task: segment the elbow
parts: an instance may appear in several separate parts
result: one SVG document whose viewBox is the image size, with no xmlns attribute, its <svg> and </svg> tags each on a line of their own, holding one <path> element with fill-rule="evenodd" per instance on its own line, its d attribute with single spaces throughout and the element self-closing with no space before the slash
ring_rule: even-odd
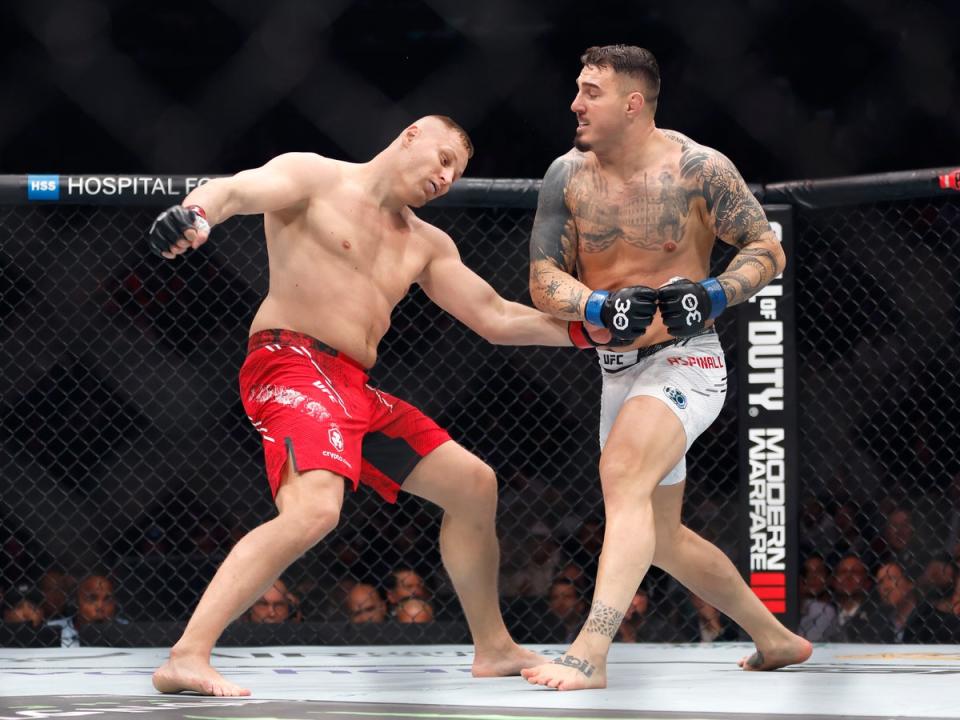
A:
<svg viewBox="0 0 960 720">
<path fill-rule="evenodd" d="M 516 338 L 512 336 L 511 319 L 509 312 L 493 312 L 485 313 L 481 320 L 472 329 L 487 342 L 494 345 L 509 345 L 516 344 Z"/>
<path fill-rule="evenodd" d="M 493 345 L 507 345 L 511 344 L 508 334 L 503 325 L 493 325 L 478 329 L 477 332 L 484 340 Z"/>
</svg>

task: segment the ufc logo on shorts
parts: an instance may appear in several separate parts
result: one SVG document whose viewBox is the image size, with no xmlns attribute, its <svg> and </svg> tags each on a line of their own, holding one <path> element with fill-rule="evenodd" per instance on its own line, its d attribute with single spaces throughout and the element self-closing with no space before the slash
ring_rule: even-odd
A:
<svg viewBox="0 0 960 720">
<path fill-rule="evenodd" d="M 702 316 L 698 309 L 698 301 L 695 295 L 688 293 L 681 298 L 681 304 L 684 310 L 688 310 L 686 319 L 688 327 L 690 326 L 701 321 Z"/>
<path fill-rule="evenodd" d="M 615 329 L 622 331 L 628 327 L 629 321 L 626 314 L 629 310 L 632 302 L 628 299 L 617 299 L 614 304 L 614 309 L 617 311 L 612 319 L 612 323 Z"/>
</svg>

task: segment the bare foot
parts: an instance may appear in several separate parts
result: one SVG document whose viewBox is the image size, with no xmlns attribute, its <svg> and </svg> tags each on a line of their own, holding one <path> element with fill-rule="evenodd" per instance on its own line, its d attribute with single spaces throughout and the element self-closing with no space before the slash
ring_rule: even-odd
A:
<svg viewBox="0 0 960 720">
<path fill-rule="evenodd" d="M 533 668 L 524 670 L 520 673 L 529 683 L 559 690 L 571 690 L 605 688 L 606 684 L 605 666 L 599 667 L 584 659 L 569 654 L 565 654 L 549 663 L 543 664 Z"/>
<path fill-rule="evenodd" d="M 172 657 L 153 673 L 153 685 L 160 693 L 177 693 L 185 691 L 193 691 L 202 695 L 221 696 L 247 696 L 251 694 L 249 690 L 228 681 L 203 658 L 194 656 L 182 656 L 176 658 Z"/>
<path fill-rule="evenodd" d="M 477 652 L 472 667 L 472 676 L 477 677 L 498 677 L 519 675 L 524 668 L 530 668 L 546 662 L 546 658 L 515 644 L 506 650 L 495 652 L 491 651 Z"/>
<path fill-rule="evenodd" d="M 813 650 L 812 643 L 797 635 L 793 635 L 789 639 L 763 648 L 758 647 L 752 655 L 743 658 L 737 663 L 744 671 L 763 671 L 774 670 L 785 666 L 805 662 L 811 655 Z"/>
</svg>

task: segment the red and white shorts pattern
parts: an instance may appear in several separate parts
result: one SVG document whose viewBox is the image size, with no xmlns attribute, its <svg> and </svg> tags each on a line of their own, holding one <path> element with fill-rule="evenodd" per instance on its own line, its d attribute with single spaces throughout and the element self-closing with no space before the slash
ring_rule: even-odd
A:
<svg viewBox="0 0 960 720">
<path fill-rule="evenodd" d="M 450 439 L 449 434 L 412 405 L 370 386 L 366 370 L 360 364 L 308 335 L 285 330 L 264 330 L 249 337 L 247 357 L 240 371 L 240 392 L 245 411 L 262 438 L 269 486 L 275 498 L 289 456 L 298 472 L 320 469 L 328 470 L 351 480 L 355 491 L 362 483 L 370 486 L 389 502 L 395 502 L 400 486 L 422 457 Z"/>
</svg>

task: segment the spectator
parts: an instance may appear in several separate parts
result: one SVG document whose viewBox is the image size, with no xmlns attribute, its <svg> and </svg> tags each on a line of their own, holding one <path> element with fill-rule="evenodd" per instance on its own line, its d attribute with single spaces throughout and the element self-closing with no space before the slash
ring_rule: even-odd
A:
<svg viewBox="0 0 960 720">
<path fill-rule="evenodd" d="M 379 592 L 374 586 L 364 583 L 357 583 L 348 593 L 346 599 L 346 605 L 349 621 L 356 624 L 365 623 L 383 623 L 387 616 L 387 606 Z"/>
<path fill-rule="evenodd" d="M 882 612 L 871 596 L 872 581 L 866 566 L 860 558 L 854 555 L 847 555 L 839 560 L 834 569 L 830 583 L 838 613 L 834 623 L 823 635 L 823 640 L 829 642 L 882 642 L 880 628 L 883 622 Z"/>
<path fill-rule="evenodd" d="M 646 589 L 640 587 L 636 592 L 624 616 L 614 642 L 673 642 L 677 640 L 678 633 L 676 628 L 670 623 L 652 611 L 649 595 Z"/>
<path fill-rule="evenodd" d="M 887 612 L 887 624 L 883 627 L 882 636 L 885 642 L 893 642 L 900 643 L 904 641 L 904 635 L 907 625 L 918 606 L 919 602 L 914 584 L 910 579 L 901 565 L 895 562 L 889 562 L 880 566 L 877 572 L 877 587 L 880 600 Z"/>
<path fill-rule="evenodd" d="M 48 621 L 46 626 L 61 628 L 61 647 L 79 647 L 79 631 L 86 625 L 111 621 L 125 624 L 129 621 L 117 617 L 117 607 L 114 595 L 114 583 L 104 575 L 90 575 L 81 582 L 77 588 L 75 597 L 76 615 Z"/>
<path fill-rule="evenodd" d="M 829 570 L 823 558 L 818 555 L 813 555 L 805 559 L 800 579 L 800 616 L 798 633 L 812 642 L 821 642 L 825 634 L 837 619 L 837 609 L 830 600 L 828 588 Z"/>
<path fill-rule="evenodd" d="M 948 554 L 940 554 L 929 561 L 918 581 L 917 587 L 922 599 L 926 600 L 946 611 L 951 611 L 950 600 L 953 594 L 958 576 L 957 566 Z"/>
<path fill-rule="evenodd" d="M 38 585 L 43 598 L 41 609 L 45 619 L 50 620 L 64 617 L 68 611 L 68 601 L 74 596 L 76 589 L 76 580 L 59 568 L 51 568 L 41 577 Z"/>
<path fill-rule="evenodd" d="M 35 628 L 39 628 L 44 622 L 42 607 L 43 599 L 42 595 L 25 584 L 21 584 L 11 589 L 6 593 L 3 614 L 3 622 L 12 624 L 29 623 Z"/>
<path fill-rule="evenodd" d="M 551 637 L 545 642 L 571 642 L 578 634 L 588 608 L 582 590 L 583 586 L 568 578 L 563 577 L 555 579 L 550 585 L 548 596 L 548 614 L 558 621 L 563 637 Z"/>
<path fill-rule="evenodd" d="M 502 585 L 503 595 L 527 597 L 547 595 L 550 590 L 551 582 L 559 569 L 560 561 L 560 553 L 556 542 L 551 535 L 550 530 L 542 521 L 537 521 L 529 531 L 530 548 L 527 563 L 506 577 Z"/>
<path fill-rule="evenodd" d="M 930 561 L 917 584 L 918 596 L 918 605 L 905 627 L 903 640 L 907 643 L 960 643 L 960 618 L 954 612 L 954 595 L 958 579 L 957 567 L 948 556 L 941 556 Z"/>
<path fill-rule="evenodd" d="M 414 570 L 408 566 L 399 566 L 389 573 L 386 580 L 387 595 L 387 601 L 392 611 L 405 599 L 412 598 L 423 600 L 429 600 L 431 596 L 422 577 Z"/>
<path fill-rule="evenodd" d="M 430 603 L 422 599 L 411 596 L 403 599 L 398 603 L 394 613 L 394 618 L 397 622 L 407 624 L 414 624 L 429 623 L 434 620 L 434 612 Z"/>
<path fill-rule="evenodd" d="M 283 580 L 277 579 L 271 586 L 251 607 L 246 614 L 249 622 L 257 624 L 278 624 L 286 622 L 299 622 L 298 607 L 295 596 L 291 593 Z"/>
<path fill-rule="evenodd" d="M 372 533 L 368 539 L 361 539 L 361 543 L 370 543 L 364 557 L 370 577 L 384 577 L 395 568 L 406 565 L 414 557 L 423 569 L 442 567 L 438 546 L 435 540 L 439 527 L 437 520 L 425 507 L 406 516 L 392 515 L 388 516 L 381 514 L 380 519 L 390 531 L 383 533 Z"/>
<path fill-rule="evenodd" d="M 729 622 L 727 618 L 714 607 L 703 600 L 691 591 L 689 597 L 696 614 L 696 635 L 692 641 L 703 643 L 736 641 L 740 638 L 737 628 Z"/>
<path fill-rule="evenodd" d="M 871 548 L 874 560 L 878 564 L 898 564 L 908 576 L 919 576 L 923 570 L 922 551 L 916 546 L 912 512 L 899 505 L 890 510 L 884 517 L 881 534 L 874 538 Z"/>
</svg>

